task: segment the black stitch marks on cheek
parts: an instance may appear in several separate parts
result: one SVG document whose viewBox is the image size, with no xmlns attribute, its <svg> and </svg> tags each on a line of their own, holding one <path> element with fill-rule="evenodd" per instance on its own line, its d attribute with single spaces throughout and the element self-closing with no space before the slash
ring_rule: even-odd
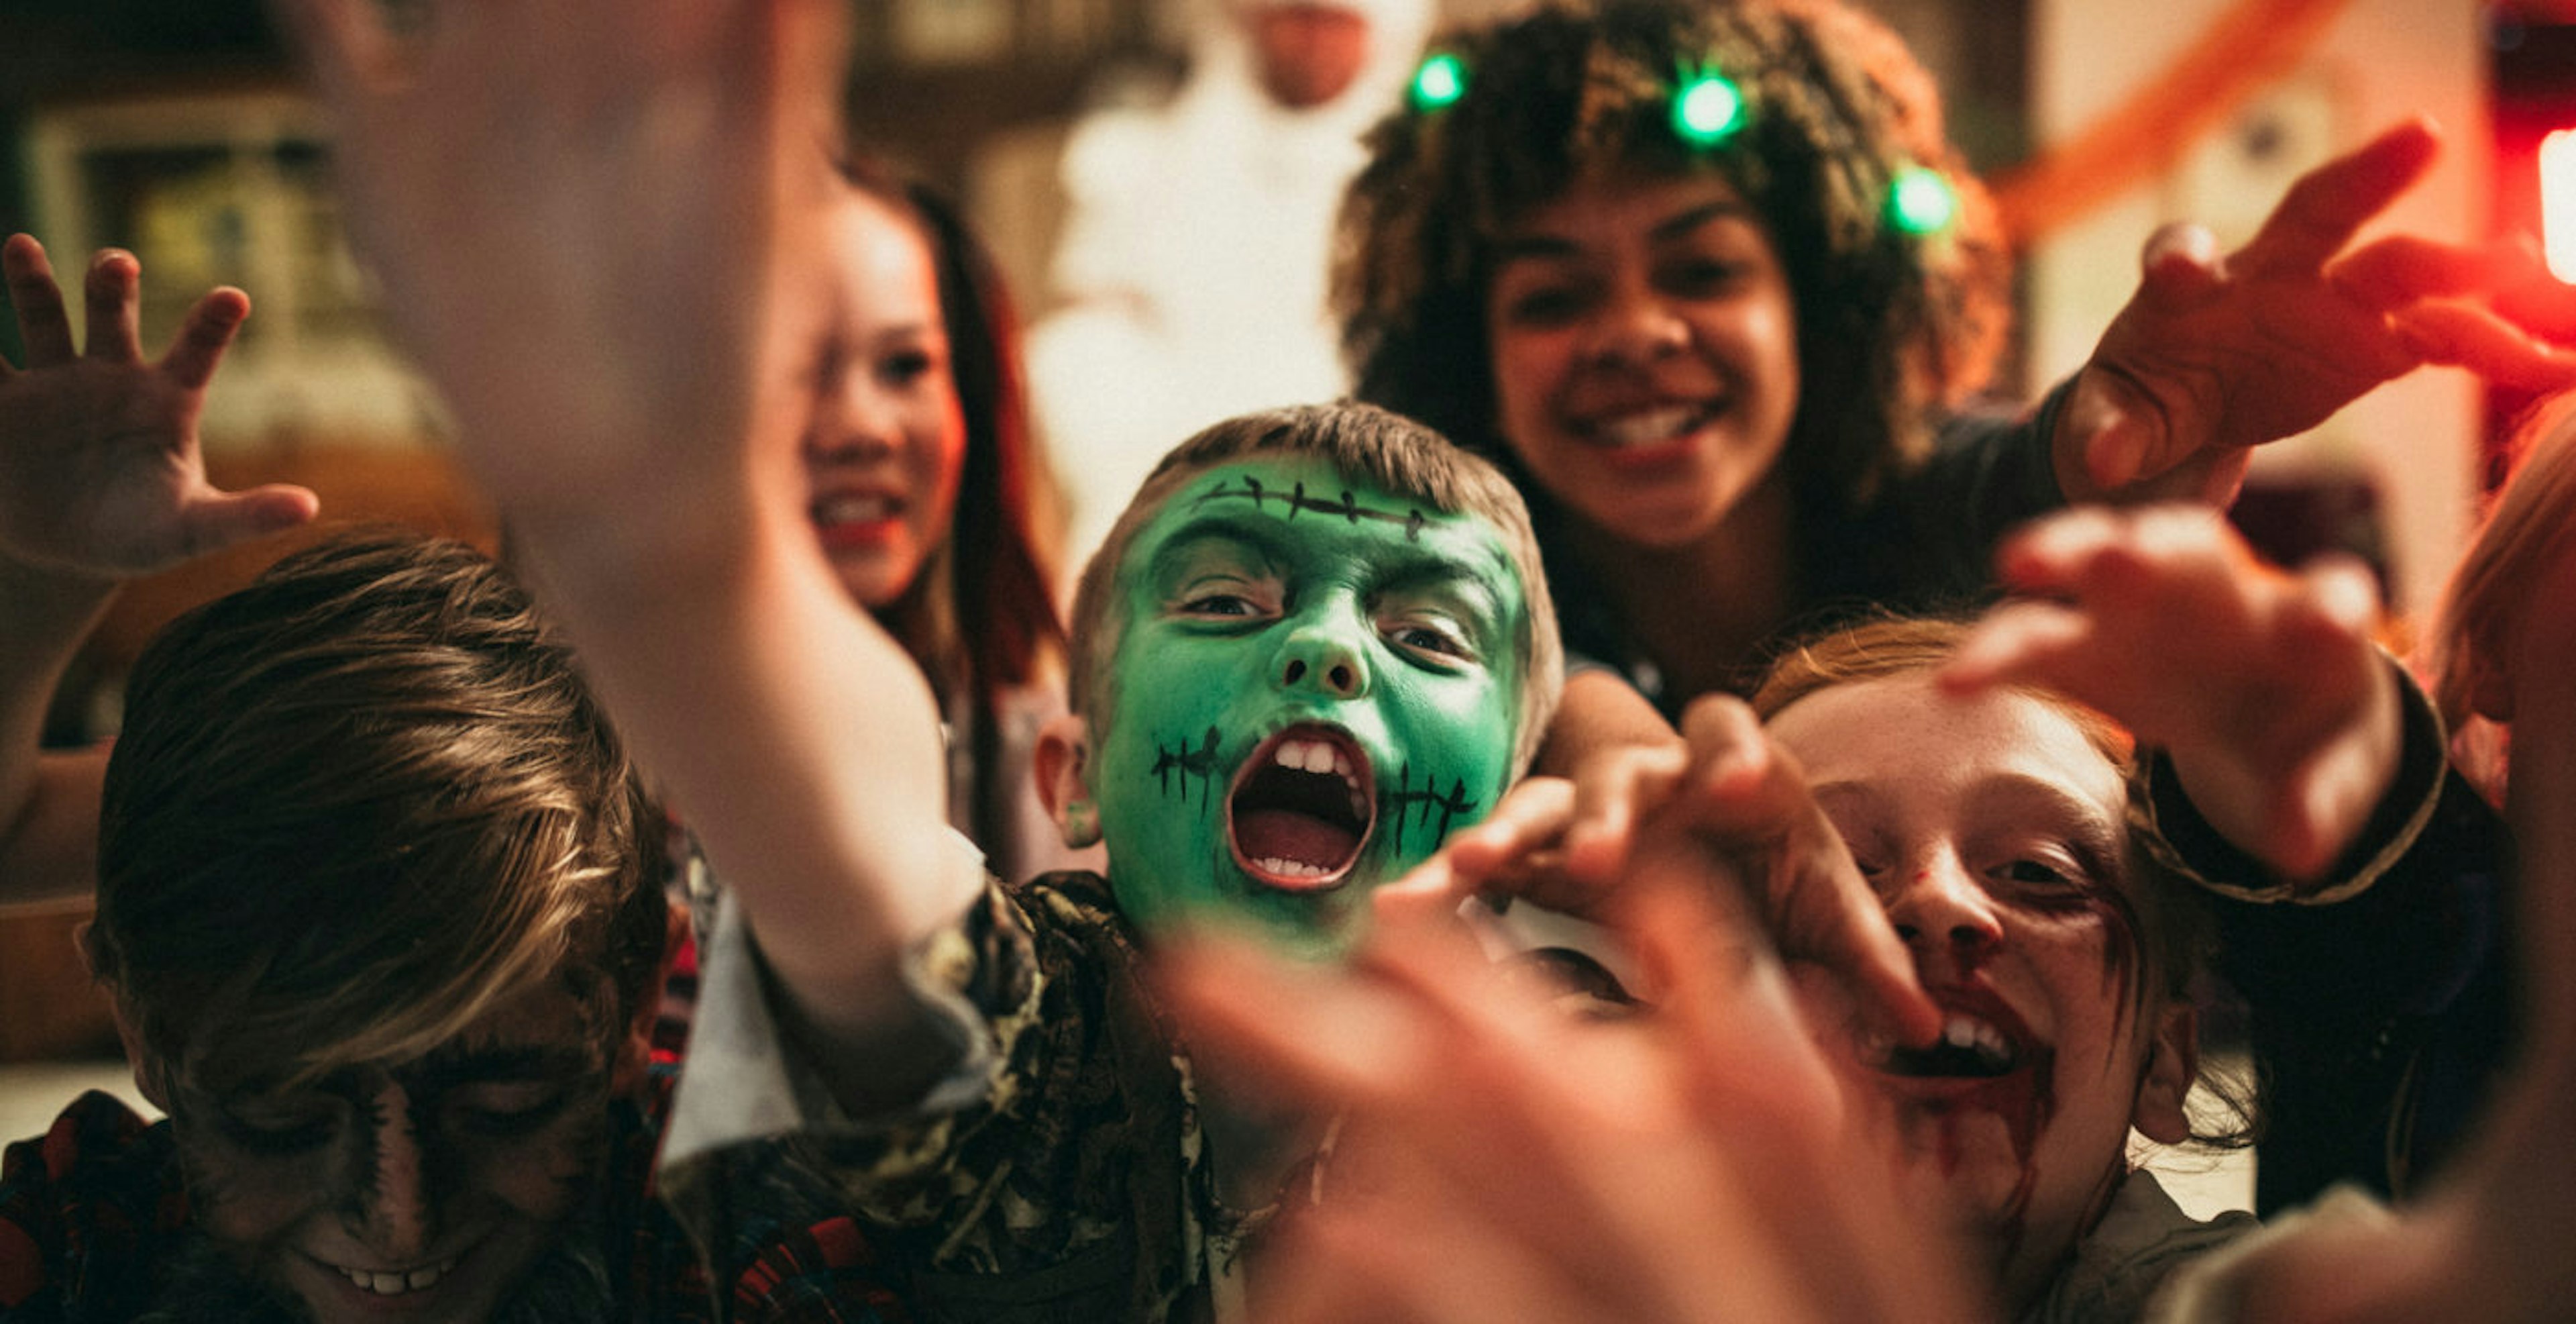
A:
<svg viewBox="0 0 2576 1324">
<path fill-rule="evenodd" d="M 1401 771 L 1397 789 L 1385 795 L 1391 834 L 1390 847 L 1398 852 L 1403 852 L 1406 827 L 1417 817 L 1428 824 L 1436 814 L 1437 822 L 1430 845 L 1434 848 L 1444 841 L 1457 817 L 1475 812 L 1479 802 L 1465 797 L 1463 780 L 1455 779 L 1447 793 L 1438 792 L 1428 774 L 1419 788 L 1412 783 L 1409 762 Z"/>
<path fill-rule="evenodd" d="M 1288 493 L 1265 487 L 1258 478 L 1244 474 L 1239 490 L 1227 479 L 1200 493 L 1193 502 L 1193 509 L 1218 499 L 1250 500 L 1257 511 L 1274 501 L 1284 506 L 1284 518 L 1293 521 L 1300 513 L 1310 512 L 1339 517 L 1354 527 L 1363 519 L 1403 525 L 1407 542 L 1418 542 L 1428 518 L 1417 508 L 1408 508 L 1402 513 L 1360 505 L 1352 491 L 1343 488 L 1335 500 L 1309 495 L 1302 481 L 1296 482 Z"/>
<path fill-rule="evenodd" d="M 1190 749 L 1185 741 L 1166 747 L 1157 744 L 1155 761 L 1149 771 L 1157 781 L 1159 793 L 1167 797 L 1173 793 L 1174 781 L 1178 782 L 1180 799 L 1185 806 L 1189 802 L 1191 785 L 1194 780 L 1200 784 L 1200 797 L 1203 810 L 1212 801 L 1217 762 L 1218 730 L 1212 726 L 1205 731 L 1198 748 Z"/>
</svg>

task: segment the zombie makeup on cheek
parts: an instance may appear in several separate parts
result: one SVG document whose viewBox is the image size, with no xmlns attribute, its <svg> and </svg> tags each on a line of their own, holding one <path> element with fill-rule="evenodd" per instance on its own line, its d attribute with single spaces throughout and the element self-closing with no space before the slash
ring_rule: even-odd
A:
<svg viewBox="0 0 2576 1324">
<path fill-rule="evenodd" d="M 1510 774 L 1521 698 L 1519 644 L 1527 613 L 1511 558 L 1488 520 L 1437 512 L 1307 459 L 1263 460 L 1215 466 L 1174 493 L 1125 551 L 1120 580 L 1126 612 L 1102 672 L 1111 682 L 1094 717 L 1090 779 L 1121 905 L 1149 931 L 1194 910 L 1232 911 L 1319 955 L 1341 939 L 1361 907 L 1348 892 L 1396 876 L 1489 806 Z"/>
</svg>

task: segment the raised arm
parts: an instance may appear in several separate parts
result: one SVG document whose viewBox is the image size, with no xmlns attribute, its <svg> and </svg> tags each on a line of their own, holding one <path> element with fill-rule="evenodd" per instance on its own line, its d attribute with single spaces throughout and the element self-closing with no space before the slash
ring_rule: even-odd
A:
<svg viewBox="0 0 2576 1324">
<path fill-rule="evenodd" d="M 206 482 L 196 425 L 207 384 L 250 306 L 240 290 L 217 288 L 191 308 L 172 348 L 157 363 L 142 360 L 137 325 L 139 266 L 131 255 L 111 248 L 93 257 L 85 282 L 89 332 L 86 353 L 76 350 L 62 297 L 44 249 L 22 233 L 0 243 L 0 278 L 5 278 L 29 359 L 23 370 L 0 360 L 0 900 L 87 892 L 94 880 L 98 797 L 104 750 L 44 755 L 38 746 L 52 690 L 124 581 L 310 519 L 317 503 L 307 490 L 281 485 L 225 494 Z"/>
<path fill-rule="evenodd" d="M 2439 148 L 2434 128 L 2422 120 L 2405 123 L 2301 177 L 2246 246 L 2221 258 L 2206 229 L 2169 226 L 2149 241 L 2139 290 L 2112 323 L 2074 383 L 2052 444 L 2060 488 L 2069 500 L 2230 502 L 2243 478 L 2251 447 L 2309 429 L 2380 384 L 2429 363 L 2460 365 L 2496 380 L 2539 390 L 2576 384 L 2576 357 L 2536 340 L 2479 301 L 2512 283 L 2547 278 L 2534 255 L 2517 249 L 2474 249 L 2400 235 L 2351 248 L 2355 234 L 2423 176 Z"/>
<path fill-rule="evenodd" d="M 967 908 L 945 830 L 943 753 L 928 686 L 897 645 L 840 591 L 801 513 L 796 446 L 828 317 L 819 230 L 847 7 L 827 0 L 565 0 L 417 4 L 398 35 L 370 0 L 293 0 L 280 4 L 332 112 L 351 220 L 401 333 L 456 410 L 460 450 L 498 502 L 543 599 L 580 650 L 612 712 L 644 760 L 676 793 L 827 1063 L 870 1057 L 896 1075 L 945 1065 L 914 1058 L 930 1025 L 898 978 L 902 951 Z"/>
<path fill-rule="evenodd" d="M 2528 584 L 2528 609 L 2486 644 L 2502 672 L 2477 702 L 2483 716 L 2512 723 L 2513 743 L 2506 812 L 2518 844 L 2513 922 L 2524 978 L 2517 982 L 2522 1014 L 2514 1073 L 2471 1144 L 2431 1190 L 2393 1214 L 2352 1200 L 2325 1203 L 2307 1217 L 2270 1228 L 2226 1262 L 2212 1265 L 2165 1320 L 2223 1319 L 2272 1324 L 2360 1324 L 2441 1318 L 2535 1324 L 2564 1319 L 2576 1294 L 2576 1261 L 2565 1253 L 2576 1232 L 2576 1001 L 2576 670 L 2566 664 L 2576 645 L 2576 614 L 2562 609 L 2576 591 L 2576 547 L 2560 537 L 2555 553 Z"/>
</svg>

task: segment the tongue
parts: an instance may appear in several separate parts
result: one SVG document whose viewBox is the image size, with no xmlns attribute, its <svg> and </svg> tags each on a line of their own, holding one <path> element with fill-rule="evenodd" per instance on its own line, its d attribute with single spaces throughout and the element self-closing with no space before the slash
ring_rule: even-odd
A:
<svg viewBox="0 0 2576 1324">
<path fill-rule="evenodd" d="M 1346 828 L 1305 813 L 1284 809 L 1262 809 L 1237 813 L 1234 824 L 1236 844 L 1243 858 L 1256 861 L 1269 858 L 1284 859 L 1333 871 L 1345 865 L 1356 851 L 1359 839 Z"/>
</svg>

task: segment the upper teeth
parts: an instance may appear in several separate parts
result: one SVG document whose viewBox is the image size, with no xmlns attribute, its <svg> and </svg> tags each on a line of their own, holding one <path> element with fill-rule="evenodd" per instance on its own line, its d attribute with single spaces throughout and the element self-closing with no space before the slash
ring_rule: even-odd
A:
<svg viewBox="0 0 2576 1324">
<path fill-rule="evenodd" d="M 1672 406 L 1629 415 L 1597 423 L 1593 431 L 1602 440 L 1613 446 L 1632 446 L 1664 441 L 1685 431 L 1697 421 L 1700 412 L 1696 407 Z"/>
<path fill-rule="evenodd" d="M 1354 775 L 1354 769 L 1346 754 L 1331 742 L 1316 740 L 1290 740 L 1279 743 L 1275 753 L 1275 760 L 1280 766 L 1319 774 L 1328 773 L 1350 780 Z"/>
<path fill-rule="evenodd" d="M 1945 1023 L 1942 1038 L 1948 1046 L 1974 1052 L 1981 1060 L 1991 1065 L 2002 1065 L 2012 1060 L 2012 1050 L 2001 1032 L 1989 1023 L 1968 1016 L 1954 1015 Z"/>
<path fill-rule="evenodd" d="M 380 1295 L 395 1295 L 410 1291 L 421 1291 L 433 1285 L 455 1266 L 457 1259 L 452 1257 L 440 1263 L 403 1272 L 375 1272 L 335 1265 L 330 1266 L 362 1289 Z"/>
<path fill-rule="evenodd" d="M 1359 787 L 1355 768 L 1346 750 L 1332 742 L 1320 740 L 1282 740 L 1275 749 L 1273 762 L 1284 768 L 1316 774 L 1327 774 L 1339 777 L 1348 787 L 1353 814 L 1364 818 L 1368 815 L 1368 804 Z"/>
<path fill-rule="evenodd" d="M 876 521 L 892 517 L 894 502 L 883 496 L 857 495 L 844 495 L 824 501 L 819 508 L 821 521 L 827 523 L 859 523 Z"/>
</svg>

